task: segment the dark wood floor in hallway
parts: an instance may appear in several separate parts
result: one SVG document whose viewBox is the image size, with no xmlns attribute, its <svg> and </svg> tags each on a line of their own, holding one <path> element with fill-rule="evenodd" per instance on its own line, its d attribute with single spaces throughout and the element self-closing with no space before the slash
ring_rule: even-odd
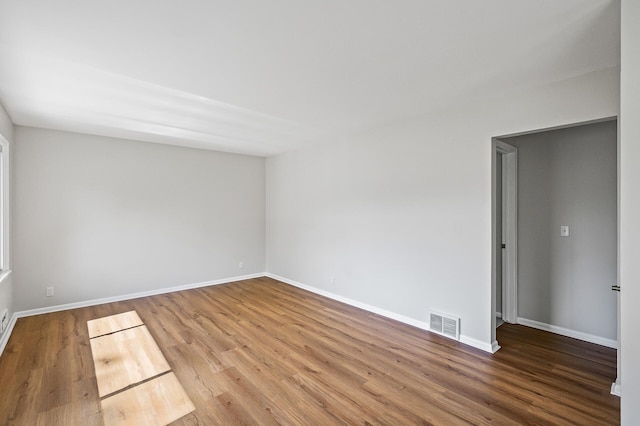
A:
<svg viewBox="0 0 640 426">
<path fill-rule="evenodd" d="M 505 324 L 498 329 L 498 339 L 504 348 L 492 355 L 439 336 L 322 297 L 265 277 L 239 282 L 18 319 L 0 362 L 0 424 L 37 425 L 101 425 L 102 417 L 86 321 L 135 309 L 150 331 L 197 410 L 174 423 L 182 425 L 245 424 L 393 424 L 510 424 L 619 424 L 619 399 L 608 393 L 616 374 L 616 350 L 516 325 Z"/>
</svg>

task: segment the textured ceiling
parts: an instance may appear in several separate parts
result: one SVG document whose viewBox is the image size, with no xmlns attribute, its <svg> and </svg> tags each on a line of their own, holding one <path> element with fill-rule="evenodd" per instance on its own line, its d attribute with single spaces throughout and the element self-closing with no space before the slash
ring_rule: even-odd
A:
<svg viewBox="0 0 640 426">
<path fill-rule="evenodd" d="M 355 133 L 456 104 L 463 99 L 548 83 L 619 64 L 619 0 L 469 0 L 443 1 L 408 0 L 228 1 L 112 0 L 103 2 L 80 0 L 0 0 L 0 101 L 16 124 L 265 156 L 319 143 L 339 142 Z"/>
</svg>

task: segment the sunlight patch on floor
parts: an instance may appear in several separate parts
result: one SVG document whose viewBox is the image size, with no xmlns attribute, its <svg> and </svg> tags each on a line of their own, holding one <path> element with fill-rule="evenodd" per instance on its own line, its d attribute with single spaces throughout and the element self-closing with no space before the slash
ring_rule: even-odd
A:
<svg viewBox="0 0 640 426">
<path fill-rule="evenodd" d="M 196 409 L 182 387 L 149 331 L 135 311 L 125 313 L 88 321 L 88 327 L 97 383 L 105 425 L 133 425 L 142 424 L 167 425 Z"/>
</svg>

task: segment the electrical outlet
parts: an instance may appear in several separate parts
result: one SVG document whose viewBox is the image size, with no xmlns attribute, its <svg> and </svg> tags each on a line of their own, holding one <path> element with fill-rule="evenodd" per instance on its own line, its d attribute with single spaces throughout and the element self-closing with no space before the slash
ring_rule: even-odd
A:
<svg viewBox="0 0 640 426">
<path fill-rule="evenodd" d="M 47 297 L 51 297 L 54 296 L 54 287 L 47 287 L 46 290 L 46 295 Z"/>
<path fill-rule="evenodd" d="M 244 262 L 242 261 L 240 261 L 238 265 L 239 267 L 239 269 L 244 269 Z"/>
<path fill-rule="evenodd" d="M 330 282 L 333 287 L 335 284 L 335 277 L 331 276 L 333 277 L 330 277 Z"/>
</svg>

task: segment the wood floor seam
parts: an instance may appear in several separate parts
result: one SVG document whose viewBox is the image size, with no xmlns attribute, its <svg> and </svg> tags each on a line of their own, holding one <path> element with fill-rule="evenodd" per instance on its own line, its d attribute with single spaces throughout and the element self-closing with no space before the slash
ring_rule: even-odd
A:
<svg viewBox="0 0 640 426">
<path fill-rule="evenodd" d="M 102 337 L 111 335 L 124 331 L 132 329 L 139 327 L 144 326 L 144 324 L 140 324 L 140 325 L 133 326 L 131 327 L 121 329 L 123 330 L 118 330 L 91 337 L 89 338 L 92 339 L 96 339 Z"/>
<path fill-rule="evenodd" d="M 168 370 L 140 381 L 127 386 L 121 389 L 119 389 L 109 394 L 104 395 L 99 397 L 102 400 L 124 392 L 133 388 L 137 386 L 148 382 L 172 372 L 172 370 Z"/>
</svg>

